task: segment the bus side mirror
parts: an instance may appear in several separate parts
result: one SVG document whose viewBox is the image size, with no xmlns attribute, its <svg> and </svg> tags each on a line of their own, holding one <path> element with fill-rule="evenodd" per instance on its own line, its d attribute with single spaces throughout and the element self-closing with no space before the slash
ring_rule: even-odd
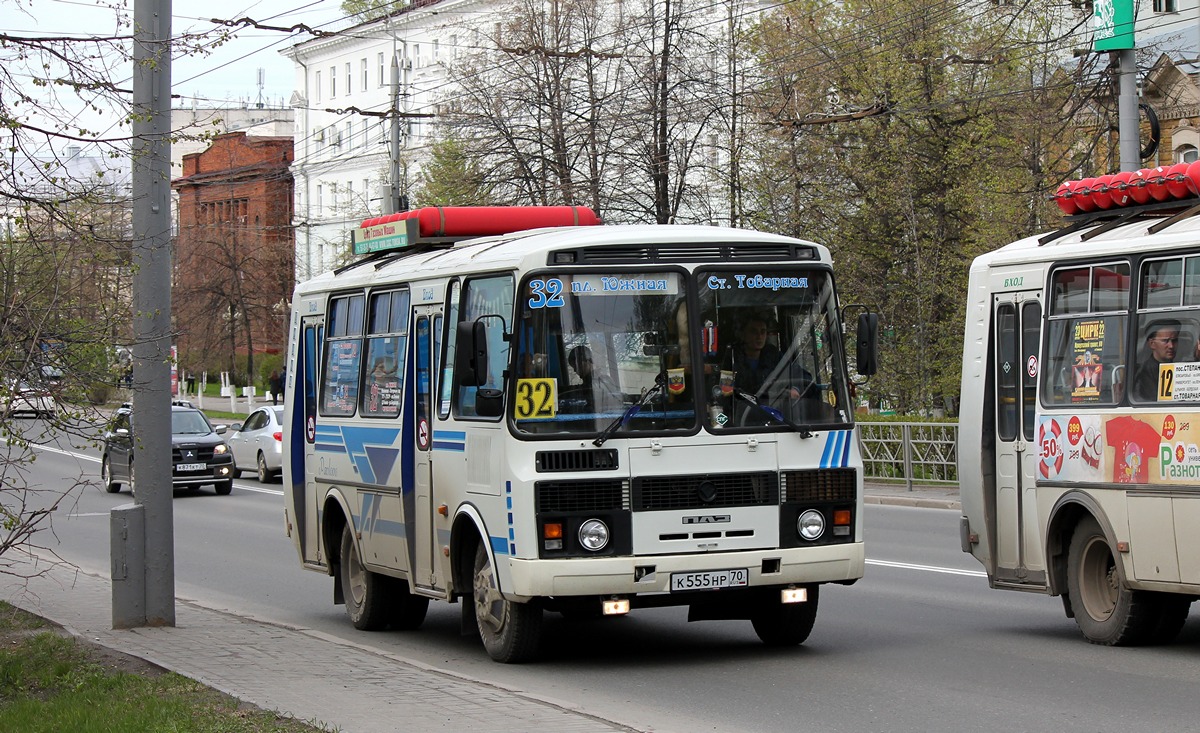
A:
<svg viewBox="0 0 1200 733">
<path fill-rule="evenodd" d="M 856 369 L 858 374 L 866 376 L 874 375 L 878 369 L 878 314 L 872 313 L 863 313 L 858 316 L 857 330 Z"/>
<path fill-rule="evenodd" d="M 488 360 L 486 331 L 483 323 L 479 320 L 471 322 L 462 322 L 457 325 L 457 345 L 455 362 L 455 374 L 458 386 L 477 387 L 486 383 L 488 374 Z"/>
<path fill-rule="evenodd" d="M 481 388 L 476 391 L 475 406 L 476 414 L 481 417 L 500 417 L 503 413 L 503 391 L 493 388 Z"/>
</svg>

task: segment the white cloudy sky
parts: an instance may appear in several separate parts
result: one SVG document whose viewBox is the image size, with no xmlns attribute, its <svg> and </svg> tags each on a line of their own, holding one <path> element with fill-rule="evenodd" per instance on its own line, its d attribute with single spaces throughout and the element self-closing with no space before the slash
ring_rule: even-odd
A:
<svg viewBox="0 0 1200 733">
<path fill-rule="evenodd" d="M 269 103 L 287 100 L 292 92 L 294 77 L 293 65 L 277 52 L 309 36 L 251 29 L 240 30 L 233 40 L 204 57 L 175 58 L 172 70 L 173 94 L 200 98 L 200 104 L 247 100 L 254 102 L 258 97 L 257 68 L 265 69 L 264 95 Z M 289 27 L 298 23 L 330 30 L 341 25 L 340 0 L 173 0 L 172 30 L 175 35 L 188 31 L 207 31 L 214 27 L 210 19 L 236 19 L 247 17 L 268 25 Z M 0 0 L 0 32 L 36 36 L 55 36 L 108 35 L 117 33 L 114 12 L 108 7 L 114 3 L 123 6 L 131 18 L 135 0 Z M 132 74 L 131 65 L 116 82 L 124 86 Z M 189 106 L 190 102 L 176 100 L 175 106 Z"/>
</svg>

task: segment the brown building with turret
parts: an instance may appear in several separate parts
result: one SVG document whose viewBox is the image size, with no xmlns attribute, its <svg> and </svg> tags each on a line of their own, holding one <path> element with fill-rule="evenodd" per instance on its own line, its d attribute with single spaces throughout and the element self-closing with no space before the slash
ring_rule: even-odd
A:
<svg viewBox="0 0 1200 733">
<path fill-rule="evenodd" d="M 187 372 L 228 371 L 250 382 L 261 381 L 259 371 L 266 355 L 282 354 L 285 347 L 288 305 L 294 283 L 294 239 L 292 225 L 293 178 L 290 169 L 293 158 L 293 139 L 286 137 L 251 137 L 240 131 L 217 136 L 206 151 L 184 155 L 182 176 L 171 183 L 178 194 L 178 231 L 175 241 L 173 308 L 180 367 Z"/>
</svg>

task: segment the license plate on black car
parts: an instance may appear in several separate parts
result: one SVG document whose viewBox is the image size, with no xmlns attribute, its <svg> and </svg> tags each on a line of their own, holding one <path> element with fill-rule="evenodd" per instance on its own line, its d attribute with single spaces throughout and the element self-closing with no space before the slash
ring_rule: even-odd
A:
<svg viewBox="0 0 1200 733">
<path fill-rule="evenodd" d="M 196 471 L 205 470 L 208 466 L 204 463 L 181 463 L 176 466 L 176 470 L 181 471 Z"/>
</svg>

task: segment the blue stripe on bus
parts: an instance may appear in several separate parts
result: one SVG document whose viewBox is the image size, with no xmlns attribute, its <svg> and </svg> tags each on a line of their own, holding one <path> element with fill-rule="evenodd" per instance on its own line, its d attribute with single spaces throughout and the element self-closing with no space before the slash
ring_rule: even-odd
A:
<svg viewBox="0 0 1200 733">
<path fill-rule="evenodd" d="M 441 439 L 452 441 L 456 440 L 461 441 L 466 441 L 466 435 L 465 431 L 457 431 L 439 430 L 434 433 L 434 440 Z"/>
<path fill-rule="evenodd" d="M 820 463 L 820 468 L 838 468 L 847 466 L 850 445 L 848 438 L 851 431 L 830 431 L 827 435 L 825 444 Z"/>
<path fill-rule="evenodd" d="M 316 443 L 314 446 L 316 451 L 326 452 L 345 453 L 346 451 L 345 446 L 340 444 L 332 444 Z"/>
<path fill-rule="evenodd" d="M 495 555 L 509 555 L 509 544 L 507 538 L 501 537 L 489 537 L 490 544 Z"/>
<path fill-rule="evenodd" d="M 465 450 L 465 443 L 457 443 L 434 440 L 431 447 L 435 450 L 441 451 L 464 452 Z"/>
</svg>

